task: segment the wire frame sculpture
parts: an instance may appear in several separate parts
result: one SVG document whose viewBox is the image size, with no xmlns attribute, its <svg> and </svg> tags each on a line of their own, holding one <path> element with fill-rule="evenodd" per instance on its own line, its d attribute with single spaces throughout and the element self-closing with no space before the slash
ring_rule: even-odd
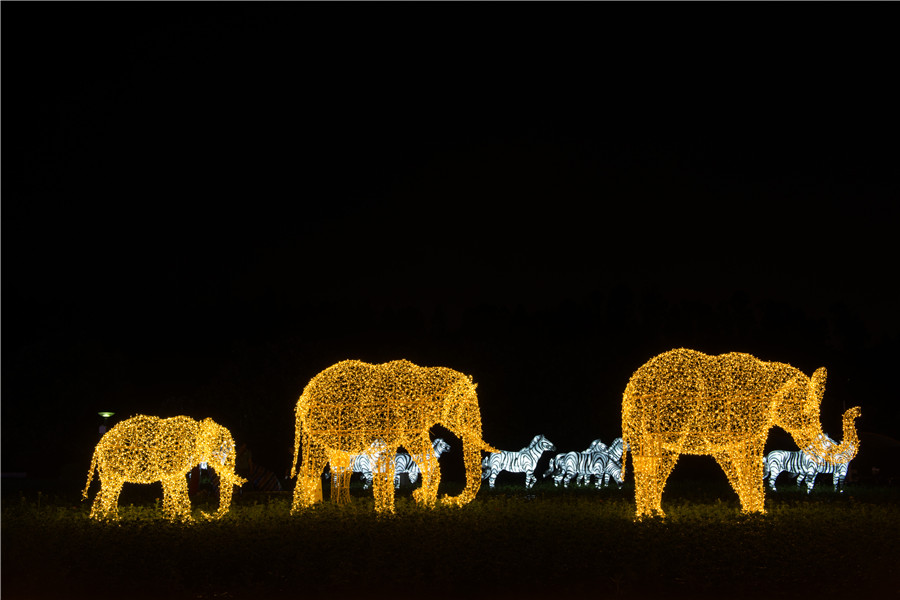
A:
<svg viewBox="0 0 900 600">
<path fill-rule="evenodd" d="M 743 512 L 764 512 L 763 461 L 764 446 L 770 428 L 777 425 L 788 432 L 800 448 L 807 448 L 818 460 L 834 463 L 850 461 L 859 444 L 853 421 L 861 414 L 858 406 L 844 412 L 844 439 L 840 445 L 831 444 L 821 430 L 819 410 L 825 386 L 826 370 L 820 367 L 810 378 L 789 364 L 763 361 L 745 353 L 731 353 L 714 356 L 683 348 L 669 351 L 655 357 L 639 368 L 632 376 L 623 394 L 622 421 L 624 448 L 632 453 L 636 493 L 636 517 L 663 516 L 661 497 L 667 479 L 681 454 L 712 455 L 725 473 L 740 499 Z"/>
<path fill-rule="evenodd" d="M 855 448 L 851 448 L 846 457 L 839 457 L 840 462 L 829 462 L 816 459 L 814 454 L 800 450 L 796 451 L 774 450 L 768 453 L 765 458 L 764 479 L 768 479 L 769 486 L 772 491 L 777 491 L 775 485 L 776 479 L 782 472 L 786 472 L 791 476 L 796 478 L 796 486 L 801 486 L 805 481 L 808 494 L 814 488 L 816 477 L 820 474 L 832 474 L 834 492 L 843 492 L 843 485 L 849 469 L 849 464 L 855 454 Z M 829 437 L 831 444 L 836 443 Z"/>
<path fill-rule="evenodd" d="M 534 437 L 529 445 L 518 451 L 496 451 L 488 455 L 482 462 L 482 479 L 488 479 L 490 488 L 494 489 L 497 476 L 500 472 L 505 471 L 512 473 L 525 473 L 525 485 L 526 489 L 532 488 L 537 479 L 534 475 L 534 471 L 542 454 L 547 451 L 555 451 L 556 447 L 544 436 L 540 434 Z"/>
<path fill-rule="evenodd" d="M 86 500 L 96 470 L 102 485 L 91 508 L 91 519 L 118 519 L 118 498 L 125 483 L 147 484 L 161 481 L 163 489 L 163 515 L 169 520 L 192 521 L 190 500 L 188 496 L 187 475 L 195 465 L 206 463 L 215 471 L 219 479 L 220 498 L 218 511 L 212 515 L 202 513 L 205 518 L 220 518 L 229 510 L 234 485 L 242 485 L 247 481 L 235 474 L 235 446 L 229 430 L 207 418 L 200 422 L 185 416 L 166 418 L 138 414 L 117 424 L 105 433 L 95 448 L 83 496 Z"/>
<path fill-rule="evenodd" d="M 371 364 L 356 360 L 346 360 L 329 367 L 314 377 L 305 388 L 297 403 L 296 409 L 294 458 L 291 476 L 298 475 L 291 510 L 292 514 L 314 504 L 316 487 L 327 462 L 342 476 L 332 478 L 332 497 L 346 501 L 352 457 L 369 451 L 373 444 L 381 445 L 373 463 L 375 508 L 378 513 L 394 512 L 394 456 L 400 446 L 421 458 L 422 486 L 412 493 L 421 505 L 432 506 L 436 503 L 440 472 L 429 435 L 429 429 L 438 423 L 462 439 L 467 477 L 466 487 L 456 496 L 442 498 L 443 502 L 460 506 L 472 501 L 480 486 L 479 467 L 481 451 L 496 451 L 482 440 L 480 411 L 472 377 L 444 367 L 421 367 L 403 359 L 380 364 Z M 302 464 L 298 467 L 302 440 Z"/>
</svg>

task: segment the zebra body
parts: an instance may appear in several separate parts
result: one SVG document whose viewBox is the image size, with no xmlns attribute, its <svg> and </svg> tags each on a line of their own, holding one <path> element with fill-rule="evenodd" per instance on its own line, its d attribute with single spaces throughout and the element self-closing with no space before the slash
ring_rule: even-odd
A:
<svg viewBox="0 0 900 600">
<path fill-rule="evenodd" d="M 816 476 L 820 474 L 831 474 L 835 491 L 843 491 L 843 484 L 848 471 L 849 462 L 833 463 L 818 460 L 811 454 L 804 451 L 794 451 L 774 450 L 767 454 L 765 461 L 764 478 L 768 476 L 769 488 L 776 492 L 775 481 L 782 472 L 788 472 L 790 476 L 798 478 L 796 482 L 799 487 L 806 481 L 807 491 L 809 494 L 814 487 Z"/>
<path fill-rule="evenodd" d="M 531 488 L 536 481 L 534 470 L 543 452 L 556 450 L 555 446 L 542 435 L 537 435 L 528 446 L 517 452 L 513 451 L 504 451 L 489 454 L 482 462 L 482 479 L 489 479 L 489 486 L 494 489 L 497 476 L 502 470 L 513 473 L 525 473 L 526 477 L 525 484 L 527 488 Z"/>
<path fill-rule="evenodd" d="M 622 471 L 622 459 L 624 451 L 624 443 L 622 437 L 615 439 L 606 451 L 609 458 L 603 474 L 603 487 L 607 487 L 611 479 L 621 488 L 623 480 Z"/>
<path fill-rule="evenodd" d="M 596 476 L 596 487 L 600 487 L 609 458 L 606 453 L 598 451 L 591 452 L 571 452 L 558 455 L 555 459 L 553 478 L 557 487 L 561 481 L 566 488 L 573 478 L 578 477 L 576 483 L 584 482 L 589 484 L 592 476 Z"/>
<path fill-rule="evenodd" d="M 407 473 L 411 484 L 415 484 L 419 477 L 421 470 L 418 463 L 421 462 L 418 458 L 406 453 L 398 453 L 395 457 L 394 484 L 395 488 L 399 490 L 400 484 L 400 474 Z M 439 458 L 441 454 L 450 451 L 450 446 L 441 438 L 436 438 L 433 443 L 433 455 L 435 459 Z M 370 485 L 372 478 L 371 473 L 369 473 L 367 481 Z"/>
<path fill-rule="evenodd" d="M 592 476 L 596 478 L 595 483 L 596 487 L 607 487 L 611 479 L 621 488 L 622 478 L 621 464 L 623 453 L 623 438 L 618 438 L 608 447 L 598 439 L 593 441 L 585 452 L 562 453 L 551 459 L 548 470 L 544 473 L 544 477 L 553 476 L 556 485 L 562 482 L 566 488 L 574 473 L 576 484 L 590 484 Z"/>
</svg>

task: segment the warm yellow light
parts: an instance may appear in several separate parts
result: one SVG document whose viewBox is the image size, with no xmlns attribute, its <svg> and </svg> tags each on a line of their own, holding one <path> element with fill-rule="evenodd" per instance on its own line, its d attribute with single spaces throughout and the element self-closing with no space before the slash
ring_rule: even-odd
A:
<svg viewBox="0 0 900 600">
<path fill-rule="evenodd" d="M 163 483 L 163 515 L 169 519 L 191 520 L 187 483 L 187 475 L 195 465 L 205 462 L 215 470 L 220 480 L 220 501 L 218 510 L 214 515 L 202 514 L 209 518 L 220 518 L 228 511 L 234 485 L 239 485 L 247 481 L 234 474 L 235 455 L 233 442 L 230 432 L 210 419 L 199 421 L 183 416 L 162 419 L 155 416 L 138 415 L 119 423 L 103 435 L 96 447 L 83 496 L 85 500 L 96 468 L 102 485 L 91 508 L 91 519 L 117 519 L 117 501 L 124 483 Z"/>
<path fill-rule="evenodd" d="M 820 367 L 810 378 L 788 364 L 762 361 L 748 354 L 734 353 L 710 356 L 694 350 L 675 349 L 655 357 L 639 368 L 630 379 L 623 396 L 622 423 L 625 450 L 631 451 L 635 474 L 636 516 L 663 515 L 661 496 L 668 477 L 681 453 L 712 455 L 725 472 L 745 512 L 764 512 L 763 450 L 770 427 L 779 426 L 788 432 L 800 448 L 829 463 L 844 463 L 852 459 L 859 445 L 853 421 L 861 414 L 859 407 L 848 409 L 843 416 L 844 438 L 840 445 L 833 444 L 821 430 L 819 409 L 824 391 L 826 371 Z"/>
<path fill-rule="evenodd" d="M 480 411 L 472 378 L 444 367 L 421 367 L 403 359 L 377 365 L 348 359 L 331 366 L 314 377 L 305 388 L 296 405 L 295 450 L 291 476 L 298 475 L 293 498 L 291 514 L 316 502 L 315 491 L 326 463 L 330 463 L 332 471 L 332 498 L 343 501 L 349 498 L 348 487 L 354 456 L 368 453 L 372 460 L 375 507 L 378 512 L 394 512 L 394 458 L 396 450 L 401 446 L 414 456 L 421 456 L 422 486 L 413 492 L 416 501 L 426 506 L 434 506 L 441 473 L 429 434 L 430 427 L 440 424 L 458 436 L 463 442 L 467 484 L 459 496 L 442 498 L 445 503 L 464 505 L 472 500 L 480 487 L 480 451 L 497 452 L 482 441 Z M 297 468 L 302 438 L 303 442 L 302 465 Z"/>
</svg>

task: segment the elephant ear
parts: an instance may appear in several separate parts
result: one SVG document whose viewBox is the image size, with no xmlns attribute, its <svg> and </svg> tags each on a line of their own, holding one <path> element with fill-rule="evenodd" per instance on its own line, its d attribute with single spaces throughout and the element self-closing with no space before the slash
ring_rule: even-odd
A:
<svg viewBox="0 0 900 600">
<path fill-rule="evenodd" d="M 827 374 L 825 367 L 819 367 L 813 374 L 809 381 L 808 396 L 810 403 L 814 401 L 818 404 L 820 404 L 823 398 Z"/>
</svg>

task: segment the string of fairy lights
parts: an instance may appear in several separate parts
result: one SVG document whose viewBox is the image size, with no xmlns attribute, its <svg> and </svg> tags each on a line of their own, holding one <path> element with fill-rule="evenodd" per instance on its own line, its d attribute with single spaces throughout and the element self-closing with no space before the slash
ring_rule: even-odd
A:
<svg viewBox="0 0 900 600">
<path fill-rule="evenodd" d="M 667 479 L 681 454 L 711 454 L 725 472 L 745 512 L 764 512 L 763 448 L 770 428 L 781 426 L 815 460 L 830 464 L 848 464 L 860 447 L 854 423 L 861 413 L 857 406 L 843 414 L 843 441 L 838 445 L 822 432 L 819 415 L 827 371 L 821 367 L 809 377 L 787 363 L 766 362 L 744 353 L 732 353 L 713 356 L 680 347 L 654 357 L 635 371 L 625 390 L 622 403 L 622 449 L 631 452 L 635 481 L 636 517 L 664 516 L 660 501 Z M 333 502 L 348 502 L 353 458 L 364 453 L 371 463 L 375 509 L 379 513 L 394 513 L 394 455 L 401 446 L 417 458 L 422 484 L 412 493 L 419 506 L 435 507 L 441 472 L 428 431 L 439 423 L 461 439 L 467 484 L 458 495 L 441 499 L 442 503 L 461 507 L 473 500 L 481 485 L 481 452 L 500 452 L 484 442 L 476 386 L 471 377 L 446 367 L 422 367 L 402 359 L 376 365 L 357 360 L 344 360 L 318 373 L 305 387 L 295 407 L 295 441 L 291 477 L 297 476 L 290 513 L 296 514 L 322 500 L 321 477 L 326 465 L 330 465 Z M 124 483 L 163 483 L 163 515 L 169 520 L 192 521 L 187 486 L 187 474 L 199 463 L 208 463 L 220 478 L 219 510 L 208 518 L 221 518 L 229 509 L 234 486 L 246 482 L 235 473 L 235 446 L 229 430 L 209 419 L 198 421 L 186 416 L 166 418 L 138 415 L 121 422 L 105 433 L 95 449 L 83 495 L 86 499 L 96 470 L 101 484 L 91 509 L 91 519 L 118 519 L 118 499 Z M 625 456 L 619 478 L 624 481 Z"/>
<path fill-rule="evenodd" d="M 770 429 L 777 425 L 790 434 L 799 447 L 825 462 L 848 462 L 855 456 L 859 443 L 853 421 L 860 415 L 859 407 L 850 408 L 843 416 L 844 437 L 841 444 L 833 444 L 821 430 L 819 409 L 824 391 L 826 370 L 820 367 L 810 378 L 789 364 L 762 361 L 748 354 L 732 353 L 713 356 L 682 348 L 669 351 L 652 358 L 633 374 L 623 395 L 622 428 L 625 448 L 631 451 L 635 479 L 636 517 L 663 516 L 661 497 L 667 479 L 681 454 L 712 455 L 725 472 L 745 512 L 765 512 L 762 470 L 764 445 Z"/>
<path fill-rule="evenodd" d="M 372 457 L 375 508 L 378 513 L 394 512 L 394 458 L 396 450 L 401 446 L 413 455 L 419 456 L 422 486 L 413 492 L 417 503 L 426 506 L 435 506 L 441 471 L 428 433 L 432 426 L 440 423 L 463 441 L 467 483 L 460 495 L 444 498 L 443 502 L 459 506 L 466 504 L 474 498 L 480 486 L 480 450 L 496 451 L 482 440 L 480 411 L 474 383 L 469 376 L 445 367 L 421 367 L 403 359 L 380 364 L 371 364 L 356 360 L 346 360 L 331 366 L 315 376 L 305 388 L 296 405 L 295 444 L 291 476 L 298 475 L 292 502 L 292 514 L 312 505 L 319 495 L 320 476 L 327 462 L 338 475 L 332 478 L 332 497 L 344 502 L 348 496 L 349 474 L 349 457 L 366 452 Z M 303 445 L 302 463 L 298 469 L 301 441 Z"/>
<path fill-rule="evenodd" d="M 95 449 L 83 496 L 86 500 L 95 471 L 99 476 L 101 487 L 95 498 L 91 511 L 91 518 L 101 520 L 116 519 L 118 499 L 124 483 L 147 483 L 161 482 L 163 489 L 163 514 L 169 520 L 192 521 L 186 476 L 197 464 L 206 463 L 218 474 L 220 491 L 219 510 L 213 515 L 202 514 L 209 518 L 220 518 L 228 511 L 234 486 L 246 482 L 235 474 L 235 459 L 234 444 L 230 431 L 208 418 L 199 422 L 183 415 L 164 419 L 155 416 L 137 415 L 117 424 L 104 434 Z"/>
</svg>

